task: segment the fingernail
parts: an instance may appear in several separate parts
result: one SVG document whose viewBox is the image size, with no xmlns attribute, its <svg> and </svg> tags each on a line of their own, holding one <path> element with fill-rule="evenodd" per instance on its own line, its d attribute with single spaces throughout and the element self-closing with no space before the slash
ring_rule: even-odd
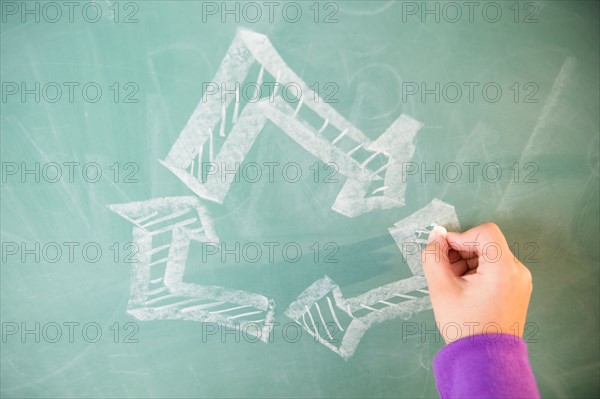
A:
<svg viewBox="0 0 600 399">
<path fill-rule="evenodd" d="M 445 237 L 447 236 L 447 231 L 445 227 L 440 225 L 436 225 L 433 227 L 433 231 L 435 231 L 439 233 Z"/>
<path fill-rule="evenodd" d="M 447 231 L 444 226 L 438 225 L 436 224 L 433 228 L 429 234 L 428 240 L 428 244 L 436 240 L 438 240 L 447 236 Z"/>
</svg>

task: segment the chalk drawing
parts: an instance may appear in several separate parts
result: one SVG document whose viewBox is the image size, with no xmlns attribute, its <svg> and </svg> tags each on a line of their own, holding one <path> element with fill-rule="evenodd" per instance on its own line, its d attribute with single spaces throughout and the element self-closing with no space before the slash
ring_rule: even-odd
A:
<svg viewBox="0 0 600 399">
<path fill-rule="evenodd" d="M 232 108 L 230 95 L 224 103 L 220 96 L 203 97 L 162 164 L 174 173 L 196 196 L 154 198 L 144 201 L 108 205 L 108 208 L 133 224 L 133 241 L 136 246 L 127 312 L 140 320 L 188 320 L 217 323 L 230 328 L 241 329 L 267 343 L 272 330 L 275 311 L 275 300 L 260 294 L 224 287 L 184 282 L 184 276 L 190 246 L 193 242 L 218 243 L 213 221 L 202 200 L 223 203 L 232 182 L 221 177 L 202 179 L 201 164 L 207 161 L 231 167 L 242 162 L 267 121 L 274 123 L 300 146 L 324 162 L 333 162 L 347 179 L 332 206 L 333 210 L 349 218 L 376 210 L 400 207 L 404 205 L 405 187 L 400 166 L 411 159 L 415 150 L 415 138 L 422 124 L 402 113 L 374 142 L 320 98 L 285 64 L 266 36 L 239 29 L 213 80 L 231 86 L 246 79 L 252 66 L 258 64 L 257 83 L 273 77 L 276 88 L 268 97 L 241 105 L 237 100 Z M 285 315 L 298 323 L 319 342 L 347 360 L 353 354 L 366 331 L 373 326 L 397 317 L 408 318 L 414 313 L 431 308 L 419 254 L 431 229 L 443 227 L 455 232 L 460 228 L 454 207 L 436 198 L 428 205 L 396 223 L 389 230 L 414 276 L 372 289 L 354 297 L 345 298 L 340 287 L 326 275 L 304 290 L 286 310 Z M 294 106 L 283 98 L 277 88 L 291 82 L 298 84 L 303 94 Z M 303 107 L 308 107 L 322 120 L 315 126 L 302 116 Z M 333 128 L 335 138 L 328 139 L 324 133 Z M 234 96 L 239 99 L 240 93 L 237 89 Z"/>
<path fill-rule="evenodd" d="M 396 223 L 389 231 L 412 271 L 413 276 L 373 289 L 355 297 L 345 299 L 339 286 L 326 275 L 303 291 L 285 312 L 286 316 L 294 320 L 318 341 L 345 359 L 353 355 L 364 334 L 370 327 L 397 317 L 408 319 L 415 313 L 432 308 L 420 260 L 420 252 L 427 241 L 422 238 L 423 234 L 442 227 L 448 230 L 457 231 L 461 228 L 454 207 L 438 199 L 434 199 L 428 205 Z M 337 325 L 338 333 L 333 338 L 328 326 Z M 348 321 L 346 325 L 340 324 L 339 319 L 342 314 Z M 316 314 L 321 323 L 315 323 Z M 325 333 L 325 337 L 320 331 L 319 326 Z M 306 322 L 308 316 L 310 324 Z"/>
<path fill-rule="evenodd" d="M 429 204 L 400 221 L 395 223 L 393 227 L 388 230 L 400 249 L 409 267 L 414 275 L 419 276 L 423 276 L 422 266 L 420 259 L 420 251 L 415 248 L 422 248 L 428 241 L 421 236 L 424 226 L 429 230 L 433 228 L 432 224 L 442 225 L 447 231 L 460 231 L 460 225 L 454 207 L 438 199 L 433 199 Z"/>
<path fill-rule="evenodd" d="M 110 209 L 133 224 L 133 242 L 137 249 L 133 266 L 129 300 L 127 312 L 140 320 L 155 320 L 178 319 L 217 323 L 234 328 L 244 328 L 244 331 L 266 342 L 271 331 L 274 312 L 274 301 L 262 295 L 239 290 L 227 289 L 223 287 L 186 283 L 183 279 L 190 243 L 194 241 L 212 243 L 219 243 L 210 215 L 196 197 L 168 197 L 139 202 L 108 205 Z M 248 323 L 254 324 L 245 328 Z"/>
<path fill-rule="evenodd" d="M 404 205 L 406 183 L 402 179 L 402 164 L 411 160 L 415 149 L 415 136 L 423 125 L 405 114 L 400 115 L 376 140 L 372 141 L 321 98 L 285 63 L 266 36 L 240 28 L 212 81 L 220 87 L 233 88 L 237 83 L 246 81 L 253 66 L 260 65 L 256 78 L 251 79 L 257 89 L 268 74 L 277 82 L 270 96 L 257 101 L 240 104 L 238 95 L 209 95 L 205 93 L 162 164 L 180 178 L 189 189 L 202 198 L 219 203 L 223 202 L 234 179 L 232 175 L 223 176 L 219 174 L 208 175 L 204 183 L 194 171 L 195 166 L 208 162 L 215 162 L 230 170 L 242 162 L 266 123 L 271 121 L 300 146 L 325 163 L 335 163 L 339 169 L 339 173 L 347 178 L 332 207 L 334 211 L 349 217 L 360 215 L 374 210 L 396 208 Z M 279 87 L 289 84 L 299 88 L 300 96 L 295 106 L 282 97 Z M 300 115 L 303 107 L 310 109 L 322 120 L 315 128 Z M 337 132 L 331 141 L 322 134 L 327 128 Z M 226 132 L 227 119 L 230 112 L 232 123 L 230 131 Z M 219 142 L 220 149 L 214 153 L 214 142 Z M 210 148 L 209 152 L 200 151 L 208 143 Z M 219 135 L 214 134 L 215 129 L 219 129 Z"/>
</svg>

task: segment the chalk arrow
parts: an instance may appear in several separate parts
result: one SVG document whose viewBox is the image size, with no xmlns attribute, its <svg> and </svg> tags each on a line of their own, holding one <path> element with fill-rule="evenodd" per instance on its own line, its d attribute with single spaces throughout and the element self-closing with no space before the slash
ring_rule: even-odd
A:
<svg viewBox="0 0 600 399">
<path fill-rule="evenodd" d="M 203 175 L 203 166 L 211 162 L 220 170 L 235 170 L 243 161 L 267 121 L 271 121 L 300 146 L 325 163 L 334 163 L 339 169 L 339 173 L 347 178 L 332 207 L 333 211 L 352 217 L 379 209 L 397 208 L 404 205 L 406 179 L 401 178 L 403 165 L 412 159 L 415 148 L 415 136 L 423 124 L 403 114 L 376 140 L 372 141 L 309 88 L 284 62 L 266 36 L 245 30 L 239 30 L 212 82 L 220 88 L 232 88 L 248 80 L 252 66 L 260 66 L 255 82 L 258 88 L 268 74 L 276 80 L 270 96 L 241 104 L 239 95 L 223 97 L 212 92 L 205 93 L 162 164 L 175 174 L 185 185 L 202 198 L 222 204 L 236 176 L 222 173 Z M 296 104 L 286 100 L 276 88 L 292 84 L 299 88 Z M 303 116 L 304 109 L 311 113 L 312 119 Z M 327 128 L 329 136 L 323 134 Z"/>
</svg>

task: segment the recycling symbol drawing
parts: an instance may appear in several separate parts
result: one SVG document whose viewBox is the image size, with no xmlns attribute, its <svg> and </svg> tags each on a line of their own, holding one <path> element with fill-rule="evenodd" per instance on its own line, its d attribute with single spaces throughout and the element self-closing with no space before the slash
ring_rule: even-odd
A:
<svg viewBox="0 0 600 399">
<path fill-rule="evenodd" d="M 238 30 L 212 81 L 231 87 L 246 80 L 253 72 L 257 88 L 269 78 L 276 82 L 270 95 L 240 107 L 240 101 L 204 95 L 164 160 L 159 161 L 187 186 L 194 195 L 157 198 L 144 201 L 107 205 L 110 209 L 133 224 L 133 241 L 137 247 L 137 263 L 132 263 L 132 274 L 127 312 L 139 320 L 184 320 L 219 323 L 230 328 L 241 329 L 268 344 L 275 317 L 275 301 L 267 296 L 228 287 L 190 283 L 183 279 L 191 242 L 219 243 L 213 220 L 204 204 L 208 201 L 222 205 L 233 181 L 213 175 L 202 176 L 201 165 L 209 161 L 220 165 L 240 165 L 266 123 L 270 122 L 300 146 L 324 163 L 334 163 L 345 181 L 330 209 L 346 217 L 404 206 L 406 184 L 402 175 L 402 164 L 411 161 L 415 148 L 415 137 L 423 124 L 403 113 L 374 142 L 320 98 L 285 63 L 266 36 L 247 30 Z M 299 294 L 283 313 L 298 324 L 319 342 L 345 359 L 352 356 L 366 331 L 373 326 L 394 318 L 409 318 L 412 314 L 432 308 L 420 262 L 420 250 L 433 223 L 444 225 L 450 230 L 460 230 L 459 222 L 453 206 L 435 198 L 430 203 L 390 227 L 389 231 L 412 272 L 412 276 L 375 288 L 353 297 L 345 297 L 342 288 L 326 275 L 316 281 Z M 292 103 L 278 93 L 278 87 L 291 82 L 300 87 L 299 93 L 306 93 Z M 303 118 L 304 109 L 317 116 L 311 120 Z M 336 132 L 332 140 L 322 134 L 325 129 Z M 330 327 L 336 327 L 335 340 Z"/>
</svg>

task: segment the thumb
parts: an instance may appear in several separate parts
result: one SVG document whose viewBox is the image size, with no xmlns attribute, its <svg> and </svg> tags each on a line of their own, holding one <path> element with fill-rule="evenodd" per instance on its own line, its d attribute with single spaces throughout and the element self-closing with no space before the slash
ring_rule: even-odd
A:
<svg viewBox="0 0 600 399">
<path fill-rule="evenodd" d="M 434 229 L 429 235 L 429 240 L 428 244 L 421 253 L 421 258 L 424 274 L 428 284 L 430 291 L 435 291 L 447 290 L 457 286 L 457 279 L 455 274 L 451 267 L 448 252 L 450 248 L 445 236 Z"/>
</svg>

